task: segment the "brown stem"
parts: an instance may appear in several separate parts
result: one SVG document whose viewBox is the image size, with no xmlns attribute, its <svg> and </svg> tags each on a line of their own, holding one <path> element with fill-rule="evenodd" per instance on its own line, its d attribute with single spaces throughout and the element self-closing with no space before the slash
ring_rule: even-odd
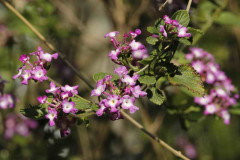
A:
<svg viewBox="0 0 240 160">
<path fill-rule="evenodd" d="M 140 129 L 143 132 L 154 140 L 165 148 L 176 156 L 183 159 L 184 160 L 191 160 L 185 156 L 179 151 L 176 150 L 160 139 L 156 136 L 151 133 L 147 130 L 139 123 L 132 118 L 126 113 L 122 110 L 121 109 L 121 113 L 124 117 L 125 118 L 130 122 L 136 127 Z"/>
<path fill-rule="evenodd" d="M 67 60 L 65 56 L 61 53 L 57 51 L 57 49 L 49 42 L 47 40 L 30 22 L 24 17 L 22 16 L 20 12 L 19 12 L 9 3 L 5 0 L 0 0 L 5 6 L 21 20 L 30 30 L 34 32 L 39 39 L 45 43 L 48 48 L 54 52 L 58 52 L 58 54 L 59 54 L 64 63 L 76 74 L 78 78 L 82 80 L 83 82 L 87 84 L 89 88 L 93 89 L 94 87 L 89 83 L 87 78 L 85 78 L 84 74 L 78 72 L 78 69 L 75 68 L 69 60 Z"/>
</svg>

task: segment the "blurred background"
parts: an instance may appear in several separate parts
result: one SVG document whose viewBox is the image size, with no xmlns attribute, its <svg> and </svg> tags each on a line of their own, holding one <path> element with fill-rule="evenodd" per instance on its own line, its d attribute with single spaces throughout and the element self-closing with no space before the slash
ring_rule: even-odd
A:
<svg viewBox="0 0 240 160">
<path fill-rule="evenodd" d="M 48 159 L 86 160 L 170 160 L 178 159 L 169 152 L 151 140 L 125 120 L 111 121 L 103 117 L 93 116 L 89 118 L 90 123 L 86 126 L 84 125 L 72 127 L 72 135 L 64 138 L 59 138 L 59 131 L 49 128 L 46 120 L 27 122 L 32 126 L 28 133 L 20 134 L 15 134 L 8 138 L 4 137 L 6 130 L 6 121 L 10 118 L 15 125 L 21 121 L 26 122 L 18 114 L 20 109 L 26 107 L 30 104 L 37 105 L 37 96 L 44 94 L 44 90 L 48 87 L 48 83 L 36 83 L 32 82 L 27 86 L 20 85 L 20 81 L 14 81 L 10 78 L 17 73 L 17 69 L 20 65 L 19 55 L 30 53 L 36 50 L 38 46 L 42 46 L 46 51 L 50 51 L 16 16 L 0 3 L 0 75 L 7 81 L 4 92 L 13 94 L 17 100 L 16 108 L 2 111 L 2 115 L 0 130 L 0 160 L 44 160 Z M 153 25 L 155 20 L 166 14 L 170 16 L 177 10 L 186 8 L 188 0 L 169 0 L 163 5 L 166 0 L 48 0 L 10 0 L 11 4 L 22 14 L 62 53 L 83 73 L 88 77 L 91 84 L 95 85 L 91 77 L 94 73 L 101 72 L 113 73 L 114 63 L 108 59 L 107 54 L 112 48 L 108 40 L 102 37 L 107 33 L 114 30 L 124 33 L 137 28 L 142 29 L 142 34 L 138 39 L 148 47 L 145 38 L 150 35 L 146 30 L 147 26 Z M 231 116 L 231 125 L 226 125 L 220 120 L 213 117 L 206 117 L 200 121 L 190 123 L 187 127 L 182 125 L 182 117 L 168 114 L 165 106 L 157 106 L 144 99 L 137 104 L 141 109 L 132 116 L 153 133 L 157 134 L 160 138 L 192 159 L 207 160 L 240 160 L 240 116 Z M 240 88 L 240 0 L 194 0 L 190 11 L 191 19 L 191 26 L 204 30 L 204 36 L 194 37 L 195 45 L 215 55 L 216 60 L 238 88 Z M 49 75 L 61 84 L 80 85 L 79 94 L 89 100 L 90 89 L 72 73 L 68 67 L 59 60 L 53 63 L 49 71 Z M 185 95 L 178 94 L 175 101 L 176 105 L 187 99 Z M 91 100 L 98 102 L 93 97 Z"/>
</svg>

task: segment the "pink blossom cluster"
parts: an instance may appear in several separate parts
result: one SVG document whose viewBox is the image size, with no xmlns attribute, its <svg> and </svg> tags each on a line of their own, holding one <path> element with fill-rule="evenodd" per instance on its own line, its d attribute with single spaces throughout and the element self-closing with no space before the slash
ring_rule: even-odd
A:
<svg viewBox="0 0 240 160">
<path fill-rule="evenodd" d="M 4 120 L 4 136 L 7 140 L 8 139 L 12 138 L 15 134 L 23 136 L 29 136 L 30 134 L 31 129 L 35 129 L 37 126 L 38 125 L 37 122 L 31 119 L 29 119 L 19 114 L 11 113 L 9 113 Z"/>
<path fill-rule="evenodd" d="M 18 74 L 14 75 L 13 78 L 14 79 L 20 78 L 22 80 L 21 83 L 25 85 L 27 85 L 29 80 L 33 79 L 33 80 L 42 82 L 43 81 L 48 79 L 48 77 L 46 75 L 47 71 L 46 68 L 48 68 L 48 63 L 52 61 L 52 59 L 57 59 L 58 57 L 58 53 L 50 54 L 43 51 L 41 47 L 38 47 L 38 49 L 36 52 L 30 53 L 30 56 L 29 56 L 25 54 L 21 55 L 19 59 L 23 64 L 22 65 L 18 70 Z M 31 61 L 33 62 L 30 62 Z"/>
<path fill-rule="evenodd" d="M 115 31 L 108 33 L 104 36 L 105 38 L 109 37 L 111 42 L 115 48 L 115 50 L 110 51 L 109 55 L 108 55 L 112 61 L 116 63 L 122 65 L 123 63 L 122 64 L 123 59 L 125 62 L 125 58 L 131 58 L 131 64 L 136 66 L 137 65 L 138 65 L 137 61 L 145 58 L 148 57 L 148 52 L 145 46 L 141 43 L 136 41 L 135 38 L 142 33 L 140 29 L 136 29 L 133 33 L 132 31 L 128 33 L 123 35 L 123 39 L 121 42 L 117 40 L 116 36 L 120 33 L 117 31 Z"/>
<path fill-rule="evenodd" d="M 75 107 L 75 103 L 70 100 L 71 97 L 73 97 L 78 94 L 77 90 L 79 86 L 72 86 L 66 85 L 62 87 L 57 87 L 55 83 L 51 81 L 50 85 L 50 89 L 47 89 L 45 92 L 54 96 L 52 98 L 48 98 L 46 95 L 38 97 L 37 99 L 39 103 L 48 105 L 47 112 L 48 112 L 45 117 L 45 118 L 49 119 L 49 125 L 51 126 L 55 126 L 55 125 L 60 128 L 61 134 L 63 136 L 70 134 L 70 131 L 69 126 L 76 121 L 75 120 L 74 118 L 67 116 L 70 114 L 74 114 L 78 111 Z"/>
<path fill-rule="evenodd" d="M 6 82 L 5 79 L 4 81 L 0 75 L 0 109 L 4 109 L 13 108 L 14 106 L 14 99 L 12 95 L 11 94 L 7 94 L 3 92 L 4 86 Z"/>
<path fill-rule="evenodd" d="M 209 84 L 210 88 L 209 93 L 203 97 L 195 97 L 195 103 L 196 103 L 205 107 L 205 109 L 204 114 L 207 115 L 211 114 L 215 114 L 223 118 L 225 124 L 229 124 L 230 122 L 230 115 L 228 111 L 229 107 L 230 107 L 236 104 L 239 97 L 239 95 L 235 93 L 236 89 L 229 78 L 226 75 L 220 68 L 219 64 L 216 63 L 213 56 L 209 53 L 199 48 L 191 48 L 190 53 L 186 54 L 186 58 L 191 61 L 191 64 L 195 70 L 199 73 L 202 79 L 205 83 Z"/>
<path fill-rule="evenodd" d="M 160 31 L 165 38 L 170 37 L 172 37 L 176 35 L 177 37 L 182 38 L 187 37 L 191 37 L 191 33 L 187 33 L 188 29 L 188 28 L 181 25 L 177 20 L 173 20 L 166 15 L 163 17 L 164 23 L 163 25 L 160 25 Z"/>
<path fill-rule="evenodd" d="M 95 89 L 91 92 L 91 96 L 100 96 L 104 98 L 98 104 L 100 108 L 98 109 L 96 113 L 98 116 L 102 116 L 104 112 L 110 115 L 111 120 L 116 120 L 122 118 L 122 116 L 120 112 L 120 109 L 124 109 L 129 110 L 130 113 L 133 113 L 140 108 L 134 105 L 136 99 L 140 97 L 141 96 L 146 96 L 147 94 L 146 92 L 142 91 L 140 86 L 136 83 L 139 77 L 139 75 L 135 74 L 132 76 L 128 75 L 129 72 L 125 66 L 121 66 L 117 68 L 116 67 L 115 72 L 121 78 L 114 81 L 111 79 L 114 78 L 110 75 L 104 76 L 106 77 L 102 79 L 97 82 L 96 89 Z"/>
</svg>

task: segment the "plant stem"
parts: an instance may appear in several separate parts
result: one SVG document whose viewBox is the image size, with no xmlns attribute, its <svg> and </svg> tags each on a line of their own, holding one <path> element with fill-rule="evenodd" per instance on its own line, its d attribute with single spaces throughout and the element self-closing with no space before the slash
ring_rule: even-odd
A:
<svg viewBox="0 0 240 160">
<path fill-rule="evenodd" d="M 126 113 L 122 110 L 121 109 L 121 114 L 130 122 L 136 127 L 140 129 L 143 132 L 154 140 L 165 148 L 176 156 L 183 159 L 184 160 L 191 160 L 185 156 L 179 151 L 176 150 L 160 139 L 156 136 L 151 133 L 147 130 L 139 123 L 132 118 Z"/>
<path fill-rule="evenodd" d="M 189 12 L 192 2 L 192 0 L 188 0 L 188 2 L 187 6 L 186 11 Z"/>
<path fill-rule="evenodd" d="M 66 57 L 61 53 L 57 51 L 57 49 L 49 42 L 47 40 L 30 22 L 24 17 L 22 16 L 20 12 L 19 12 L 9 3 L 5 0 L 0 0 L 5 6 L 21 20 L 31 31 L 35 33 L 38 38 L 45 43 L 48 48 L 54 52 L 58 52 L 58 54 L 59 54 L 64 63 L 76 74 L 79 79 L 80 79 L 85 83 L 86 83 L 88 87 L 92 89 L 94 88 L 88 81 L 83 74 L 78 72 L 78 69 L 75 68 L 70 61 L 66 59 Z"/>
<path fill-rule="evenodd" d="M 148 136 L 160 144 L 165 148 L 178 157 L 182 158 L 184 160 L 190 160 L 190 159 L 183 155 L 181 152 L 174 149 L 166 143 L 151 133 L 147 130 L 139 123 L 129 116 L 128 114 L 121 110 L 122 115 L 130 122 L 135 126 L 138 128 Z M 49 42 L 46 39 L 29 21 L 25 18 L 9 3 L 5 0 L 0 0 L 8 9 L 12 12 L 25 24 L 35 33 L 38 38 L 46 44 L 46 46 L 54 52 L 57 52 L 56 48 Z M 78 72 L 78 70 L 72 65 L 70 61 L 68 61 L 64 55 L 58 52 L 61 58 L 65 64 L 69 66 L 72 70 L 81 80 L 87 84 L 89 88 L 93 89 L 94 88 L 82 74 Z M 49 81 L 52 81 L 61 86 L 60 84 L 56 83 L 53 79 L 49 78 Z M 77 96 L 80 98 L 83 98 L 79 96 Z"/>
<path fill-rule="evenodd" d="M 146 70 L 149 66 L 149 64 L 147 64 L 147 65 L 143 67 L 143 68 L 136 72 L 134 73 L 138 74 Z"/>
</svg>

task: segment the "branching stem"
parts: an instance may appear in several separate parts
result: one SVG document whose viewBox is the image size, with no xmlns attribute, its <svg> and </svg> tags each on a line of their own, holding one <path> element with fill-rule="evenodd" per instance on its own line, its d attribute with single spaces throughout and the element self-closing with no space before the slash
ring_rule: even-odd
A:
<svg viewBox="0 0 240 160">
<path fill-rule="evenodd" d="M 181 158 L 184 160 L 191 160 L 185 156 L 179 151 L 176 150 L 160 139 L 151 133 L 147 130 L 139 123 L 132 118 L 126 113 L 122 110 L 121 111 L 122 115 L 130 122 L 136 127 L 140 129 L 141 131 L 161 145 L 172 153 L 176 156 Z M 53 52 L 57 52 L 56 48 L 49 42 L 46 39 L 29 21 L 25 18 L 9 3 L 5 0 L 0 0 L 0 2 L 1 2 L 12 12 L 25 24 L 35 33 L 38 38 L 46 44 L 48 48 L 52 50 Z M 93 87 L 82 74 L 80 74 L 76 68 L 68 61 L 64 55 L 58 52 L 60 56 L 65 63 L 65 64 L 69 66 L 76 75 L 87 84 L 89 88 L 93 89 Z M 59 86 L 61 86 L 60 84 L 53 80 L 54 79 L 49 78 L 49 81 L 53 81 L 54 82 Z M 94 113 L 90 111 L 86 114 L 88 114 L 92 115 Z M 83 99 L 83 98 L 77 95 L 77 97 Z M 144 69 L 147 68 L 145 65 Z M 76 116 L 78 115 L 74 115 L 72 116 Z"/>
<path fill-rule="evenodd" d="M 58 52 L 58 54 L 59 54 L 64 63 L 76 74 L 78 78 L 82 80 L 83 82 L 87 84 L 89 88 L 93 89 L 94 88 L 88 81 L 83 74 L 78 72 L 78 69 L 75 68 L 69 60 L 67 60 L 65 56 L 61 53 L 57 51 L 57 49 L 39 32 L 26 18 L 22 16 L 20 12 L 19 12 L 9 3 L 5 0 L 0 0 L 5 6 L 21 20 L 30 30 L 34 32 L 39 39 L 44 42 L 49 49 L 53 51 L 51 52 Z"/>
<path fill-rule="evenodd" d="M 160 139 L 156 136 L 151 133 L 147 130 L 139 123 L 132 118 L 126 113 L 122 110 L 121 109 L 121 113 L 124 117 L 125 118 L 130 122 L 136 127 L 138 128 L 148 136 L 150 137 L 165 148 L 176 156 L 183 159 L 184 160 L 191 160 L 185 156 L 179 151 L 176 150 Z"/>
</svg>

